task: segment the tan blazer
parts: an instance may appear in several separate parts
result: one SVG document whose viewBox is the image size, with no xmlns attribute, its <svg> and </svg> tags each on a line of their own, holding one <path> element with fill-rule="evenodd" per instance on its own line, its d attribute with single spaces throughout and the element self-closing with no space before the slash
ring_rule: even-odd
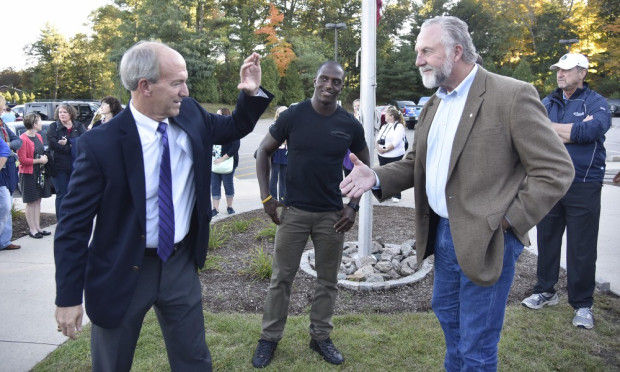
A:
<svg viewBox="0 0 620 372">
<path fill-rule="evenodd" d="M 565 147 L 551 127 L 548 117 L 535 89 L 529 84 L 510 78 L 491 73 L 479 67 L 469 92 L 452 148 L 447 183 L 445 192 L 452 236 L 459 265 L 470 280 L 480 285 L 491 285 L 496 282 L 502 271 L 504 240 L 501 224 L 504 215 L 510 222 L 514 233 L 524 245 L 529 245 L 528 231 L 543 218 L 568 189 L 574 176 L 574 168 Z M 374 192 L 381 201 L 401 191 L 415 186 L 415 209 L 417 252 L 419 262 L 434 253 L 435 236 L 438 217 L 430 208 L 425 190 L 426 170 L 427 137 L 440 100 L 435 94 L 424 108 L 416 128 L 414 144 L 404 159 L 376 169 L 381 189 Z"/>
</svg>

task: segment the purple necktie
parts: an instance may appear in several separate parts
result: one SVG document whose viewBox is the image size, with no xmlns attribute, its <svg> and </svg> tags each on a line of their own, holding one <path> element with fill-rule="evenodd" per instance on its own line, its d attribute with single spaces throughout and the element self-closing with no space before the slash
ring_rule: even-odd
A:
<svg viewBox="0 0 620 372">
<path fill-rule="evenodd" d="M 167 133 L 167 128 L 168 124 L 164 122 L 160 122 L 157 130 L 161 135 L 162 152 L 159 179 L 158 195 L 159 215 L 159 235 L 158 248 L 157 252 L 162 261 L 165 263 L 172 253 L 174 248 L 174 232 L 175 228 L 174 215 L 174 209 L 172 195 L 171 170 L 169 145 Z"/>
</svg>

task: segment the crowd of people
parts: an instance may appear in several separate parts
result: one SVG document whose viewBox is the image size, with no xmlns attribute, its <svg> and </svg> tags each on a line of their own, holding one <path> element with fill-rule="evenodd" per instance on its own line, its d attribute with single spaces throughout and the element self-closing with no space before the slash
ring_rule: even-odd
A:
<svg viewBox="0 0 620 372">
<path fill-rule="evenodd" d="M 359 112 L 359 100 L 353 101 L 353 115 L 337 104 L 345 79 L 344 67 L 333 61 L 324 62 L 316 71 L 313 97 L 290 107 L 277 107 L 273 123 L 256 151 L 256 173 L 264 212 L 277 225 L 271 278 L 263 312 L 260 335 L 251 363 L 259 369 L 269 365 L 284 334 L 292 285 L 308 238 L 314 243 L 317 279 L 310 312 L 309 347 L 334 366 L 344 363 L 344 357 L 331 339 L 344 234 L 355 224 L 361 196 L 369 190 L 377 199 L 400 202 L 402 191 L 414 187 L 417 258 L 419 262 L 434 254 L 433 310 L 443 330 L 446 347 L 444 366 L 448 371 L 497 369 L 498 349 L 508 295 L 519 256 L 529 241 L 528 231 L 536 225 L 538 246 L 537 283 L 522 305 L 535 310 L 560 303 L 556 293 L 562 237 L 567 232 L 568 303 L 575 309 L 572 325 L 588 329 L 594 328 L 593 297 L 602 183 L 605 172 L 605 135 L 612 123 L 605 99 L 585 83 L 590 61 L 582 54 L 568 53 L 550 67 L 557 75 L 558 89 L 541 101 L 532 85 L 484 70 L 465 22 L 449 15 L 425 20 L 415 43 L 417 65 L 425 88 L 437 90 L 422 110 L 412 149 L 408 151 L 403 115 L 394 105 L 385 108 L 385 124 L 380 127 L 373 144 L 380 165 L 372 168 Z M 24 118 L 25 133 L 18 137 L 0 121 L 0 248 L 8 250 L 20 248 L 10 242 L 10 196 L 19 183 L 32 239 L 51 234 L 40 227 L 40 203 L 55 187 L 58 224 L 54 242 L 56 269 L 56 318 L 60 332 L 73 339 L 81 328 L 83 296 L 92 325 L 91 340 L 92 367 L 95 371 L 129 370 L 145 313 L 154 306 L 166 344 L 171 370 L 212 370 L 211 354 L 206 343 L 198 268 L 204 266 L 211 219 L 218 214 L 223 185 L 228 214 L 234 214 L 234 175 L 239 162 L 240 138 L 250 133 L 274 96 L 261 86 L 260 56 L 254 52 L 240 66 L 239 96 L 233 113 L 226 107 L 212 115 L 188 95 L 186 62 L 179 52 L 160 42 L 139 42 L 126 51 L 120 63 L 121 81 L 132 97 L 125 110 L 115 97 L 103 97 L 99 114 L 88 126 L 78 122 L 72 105 L 60 104 L 47 131 L 48 150 L 43 145 L 40 116 L 28 113 Z M 15 151 L 19 162 L 19 182 L 17 177 Z M 6 105 L 0 95 L 0 110 Z"/>
</svg>

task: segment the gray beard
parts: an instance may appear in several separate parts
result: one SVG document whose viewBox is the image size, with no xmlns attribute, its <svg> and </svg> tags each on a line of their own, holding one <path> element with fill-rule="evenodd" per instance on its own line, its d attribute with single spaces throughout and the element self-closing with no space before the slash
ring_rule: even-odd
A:
<svg viewBox="0 0 620 372">
<path fill-rule="evenodd" d="M 422 68 L 419 68 L 423 83 L 424 87 L 428 89 L 432 89 L 441 86 L 446 80 L 451 73 L 453 67 L 453 63 L 450 55 L 439 69 L 432 67 L 432 74 L 427 75 L 422 72 Z"/>
</svg>

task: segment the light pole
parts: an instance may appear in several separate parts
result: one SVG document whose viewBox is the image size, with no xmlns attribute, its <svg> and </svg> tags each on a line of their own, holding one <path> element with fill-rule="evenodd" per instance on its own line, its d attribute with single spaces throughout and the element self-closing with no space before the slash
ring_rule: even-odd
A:
<svg viewBox="0 0 620 372">
<path fill-rule="evenodd" d="M 338 30 L 341 29 L 346 29 L 346 24 L 344 23 L 328 23 L 324 26 L 328 29 L 334 29 L 335 34 L 334 35 L 334 61 L 337 62 L 338 56 Z"/>
<path fill-rule="evenodd" d="M 570 49 L 571 45 L 578 42 L 580 40 L 576 39 L 560 39 L 559 42 L 561 44 L 566 44 L 567 46 L 567 50 L 570 54 Z"/>
</svg>

